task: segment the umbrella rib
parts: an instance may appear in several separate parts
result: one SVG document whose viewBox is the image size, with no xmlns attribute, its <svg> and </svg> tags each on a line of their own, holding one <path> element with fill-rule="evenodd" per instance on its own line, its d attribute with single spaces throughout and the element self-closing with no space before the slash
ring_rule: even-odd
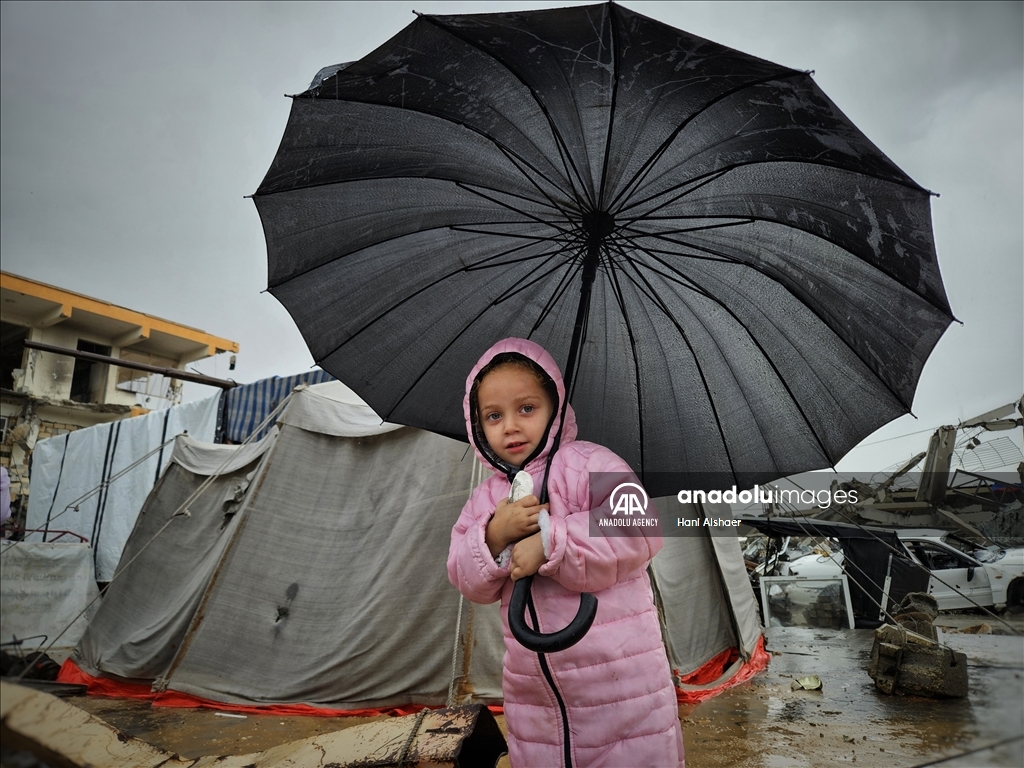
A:
<svg viewBox="0 0 1024 768">
<path fill-rule="evenodd" d="M 402 402 L 412 391 L 417 385 L 437 363 L 440 359 L 465 333 L 471 329 L 488 310 L 492 309 L 496 306 L 497 302 L 491 302 L 486 305 L 477 315 L 467 322 L 461 331 L 452 338 L 449 342 L 433 359 L 429 364 L 423 367 L 423 371 L 409 386 L 389 410 L 387 414 L 383 416 L 383 421 L 387 421 Z"/>
<path fill-rule="evenodd" d="M 568 218 L 568 212 L 557 204 L 538 187 L 536 187 L 541 194 L 545 196 L 545 200 L 529 197 L 485 185 L 462 181 L 454 181 L 456 186 L 471 192 L 475 192 L 474 187 L 486 190 L 490 192 L 503 194 L 516 199 L 536 204 L 560 213 Z"/>
<path fill-rule="evenodd" d="M 690 278 L 663 260 L 653 255 L 659 253 L 669 256 L 683 256 L 687 258 L 722 263 L 733 264 L 753 270 L 784 289 L 797 301 L 812 311 L 822 323 L 831 329 L 826 319 L 819 314 L 808 305 L 785 284 L 769 273 L 756 265 L 735 258 L 703 246 L 696 245 L 685 241 L 651 235 L 647 235 L 675 244 L 687 247 L 710 254 L 719 258 L 704 257 L 694 254 L 683 254 L 644 247 L 631 238 L 626 238 L 635 249 L 649 254 L 682 279 L 690 280 Z M 847 343 L 846 345 L 856 354 L 856 350 Z M 903 401 L 893 392 L 902 405 Z"/>
<path fill-rule="evenodd" d="M 703 105 L 683 121 L 673 131 L 634 174 L 632 178 L 627 182 L 613 200 L 609 207 L 614 207 L 623 196 L 633 193 L 633 186 L 638 187 L 661 158 L 682 131 L 694 120 L 717 103 L 745 89 L 755 87 L 774 80 L 789 79 L 801 75 L 808 76 L 805 72 L 794 70 L 776 72 L 769 76 L 740 84 L 734 88 L 720 94 Z"/>
<path fill-rule="evenodd" d="M 639 358 L 636 340 L 626 307 L 620 283 L 616 274 L 616 269 L 612 259 L 606 259 L 608 277 L 621 312 L 629 340 L 632 358 L 637 397 L 638 432 L 640 456 L 640 471 L 643 476 L 645 469 L 644 436 L 644 406 L 642 394 Z"/>
<path fill-rule="evenodd" d="M 769 363 L 778 381 L 782 385 L 810 431 L 822 453 L 833 466 L 835 461 L 819 436 L 817 431 L 788 384 L 775 362 L 751 330 L 740 319 L 725 302 L 713 295 L 690 279 L 684 277 L 689 286 L 679 280 L 674 281 L 688 288 L 718 305 L 731 316 L 738 326 L 743 329 L 747 336 L 751 340 L 761 353 L 762 357 Z M 668 279 L 673 279 L 644 263 L 642 266 Z M 638 263 L 626 256 L 627 259 L 639 273 Z M 655 258 L 660 263 L 664 263 L 659 259 Z"/>
<path fill-rule="evenodd" d="M 755 266 L 745 262 L 735 261 L 737 265 L 753 269 L 785 290 L 798 302 L 814 314 L 822 324 L 852 352 L 878 380 L 882 382 L 893 397 L 910 413 L 910 408 L 890 385 L 888 381 L 882 378 L 867 362 L 864 358 L 849 342 L 836 332 L 828 322 L 813 308 L 804 302 L 786 285 Z M 672 273 L 671 275 L 664 274 L 652 268 L 650 264 L 644 264 L 645 268 L 650 269 L 663 277 L 692 290 L 699 290 L 692 278 L 684 274 L 650 250 L 646 249 L 634 242 L 630 241 L 636 250 L 646 253 Z M 719 301 L 708 295 L 707 297 L 717 302 Z M 708 253 L 716 253 L 709 250 Z M 827 457 L 829 452 L 825 451 Z"/>
<path fill-rule="evenodd" d="M 268 288 L 274 288 L 309 274 L 326 265 L 340 259 L 349 257 L 371 248 L 375 247 L 414 235 L 435 230 L 448 229 L 455 231 L 461 231 L 474 232 L 478 234 L 493 235 L 498 233 L 486 231 L 462 230 L 457 225 L 443 224 L 437 226 L 429 227 L 399 234 L 367 244 L 353 251 L 312 266 L 290 275 L 276 283 L 268 285 Z M 497 221 L 493 222 L 479 222 L 478 226 L 490 224 L 499 225 L 508 225 L 516 222 L 506 222 Z M 504 235 L 510 237 L 527 237 L 519 235 Z M 531 241 L 541 241 L 544 239 L 535 237 Z"/>
<path fill-rule="evenodd" d="M 572 283 L 573 279 L 582 269 L 582 263 L 578 261 L 579 253 L 572 260 L 566 263 L 566 273 L 562 276 L 531 329 L 528 338 L 532 336 L 540 327 L 544 321 L 561 299 Z"/>
<path fill-rule="evenodd" d="M 697 254 L 685 253 L 637 245 L 630 240 L 631 244 L 638 249 L 652 254 L 656 253 L 671 257 L 676 257 L 718 263 L 731 264 L 749 266 L 743 262 L 727 256 L 723 256 L 719 258 Z M 671 242 L 677 242 L 667 238 L 663 238 Z M 629 239 L 622 235 L 623 239 Z M 685 243 L 678 243 L 684 246 Z"/>
<path fill-rule="evenodd" d="M 527 180 L 536 188 L 539 193 L 547 199 L 550 205 L 568 219 L 571 219 L 570 210 L 566 208 L 557 201 L 535 181 L 533 177 L 518 166 L 519 158 L 506 151 L 504 147 L 499 146 L 499 150 L 503 152 L 511 163 L 516 166 Z M 578 210 L 571 212 L 577 216 L 581 216 Z M 548 181 L 545 177 L 541 177 Z"/>
<path fill-rule="evenodd" d="M 660 204 L 650 211 L 638 217 L 623 219 L 631 224 L 640 219 L 649 218 L 651 212 L 661 209 L 714 182 L 731 171 L 734 167 L 728 167 L 710 172 L 699 177 L 690 178 L 646 198 L 632 202 L 615 212 L 617 218 L 623 213 L 656 199 L 664 195 L 673 193 L 685 187 L 689 187 L 676 196 Z"/>
<path fill-rule="evenodd" d="M 681 254 L 670 251 L 663 251 L 667 255 L 673 255 L 722 262 L 742 264 L 757 270 L 757 267 L 734 257 L 714 251 L 709 248 L 696 245 L 687 241 L 668 237 L 666 233 L 649 233 L 625 229 L 617 235 L 628 240 L 635 247 L 640 250 L 649 250 L 645 247 L 640 245 L 636 241 L 639 237 L 652 238 L 676 245 L 688 247 L 698 251 L 702 251 L 712 254 L 718 258 L 703 257 L 695 254 Z M 632 232 L 632 236 L 624 234 L 625 231 Z"/>
<path fill-rule="evenodd" d="M 557 223 L 546 220 L 515 207 L 507 203 L 484 194 L 478 190 L 457 181 L 456 186 L 507 209 L 526 218 L 558 230 L 564 234 L 570 234 L 569 231 L 559 226 Z"/>
<path fill-rule="evenodd" d="M 503 152 L 518 158 L 520 162 L 528 168 L 539 177 L 547 180 L 548 178 L 541 170 L 535 167 L 524 158 L 493 136 L 472 125 L 443 114 L 439 114 L 429 110 L 406 105 L 387 104 L 367 99 L 362 99 L 350 96 L 346 96 L 342 98 L 332 97 L 332 100 L 347 103 L 361 104 L 390 109 L 396 109 L 401 111 L 421 114 L 462 127 L 482 137 Z M 543 156 L 543 150 L 530 140 L 528 134 L 519 133 Z M 515 122 L 495 110 L 503 120 L 514 126 Z M 300 95 L 292 97 L 311 99 L 316 98 Z M 258 191 L 253 196 L 259 195 Z"/>
<path fill-rule="evenodd" d="M 516 290 L 504 294 L 496 300 L 492 302 L 491 306 L 497 306 L 509 300 L 520 293 L 540 282 L 549 275 L 561 267 L 565 262 L 559 262 L 550 269 L 543 273 L 534 277 L 528 281 L 517 286 Z M 557 251 L 549 255 L 549 260 L 561 255 L 562 251 Z"/>
<path fill-rule="evenodd" d="M 430 15 L 420 17 L 471 47 L 476 49 L 491 60 L 498 64 L 519 81 L 522 86 L 529 90 L 535 102 L 545 117 L 559 150 L 560 157 L 568 180 L 575 176 L 582 190 L 593 208 L 593 201 L 589 199 L 586 185 L 580 172 L 571 157 L 566 157 L 564 144 L 564 140 L 557 129 L 552 116 L 534 88 L 517 72 L 507 63 L 495 56 L 473 40 L 443 25 Z M 579 204 L 581 198 L 576 189 L 575 184 L 569 183 Z"/>
<path fill-rule="evenodd" d="M 625 260 L 627 264 L 630 264 L 647 287 L 647 295 L 675 327 L 681 338 L 689 350 L 698 372 L 709 404 L 714 414 L 715 424 L 719 432 L 723 449 L 729 464 L 730 471 L 734 478 L 737 477 L 736 469 L 709 383 L 700 360 L 685 330 L 660 297 L 646 279 L 637 269 L 628 255 L 620 245 L 616 244 L 614 246 Z M 635 280 L 630 276 L 631 281 L 636 284 Z M 640 289 L 645 290 L 638 285 Z"/>
<path fill-rule="evenodd" d="M 870 267 L 904 288 L 947 317 L 951 317 L 948 308 L 937 303 L 930 297 L 919 292 L 899 279 L 881 265 L 867 260 L 849 250 L 835 239 L 786 222 L 761 216 L 749 216 L 745 224 L 754 224 L 758 222 L 763 222 L 793 229 L 832 244 L 854 258 Z M 640 219 L 633 219 L 633 223 L 648 218 L 655 221 L 668 220 L 676 220 L 680 217 L 670 216 L 664 217 L 644 217 Z M 735 219 L 735 216 L 707 214 L 699 217 L 705 219 Z M 853 217 L 839 210 L 828 208 L 833 214 L 849 219 Z M 707 250 L 689 243 L 678 242 L 680 245 Z M 797 198 L 787 198 L 780 196 L 774 196 L 781 200 L 800 200 Z M 643 233 L 644 236 L 659 237 L 658 233 Z M 676 242 L 668 238 L 658 238 L 671 242 Z M 894 239 L 892 236 L 883 234 L 882 237 L 888 237 Z"/>
<path fill-rule="evenodd" d="M 634 233 L 638 236 L 671 235 L 707 231 L 718 229 L 749 225 L 755 223 L 756 219 L 732 217 L 737 220 L 711 225 L 706 225 L 667 230 L 660 230 L 656 233 L 635 229 L 628 224 L 622 225 L 619 229 L 629 232 Z M 664 217 L 667 218 L 673 218 L 677 220 L 681 219 L 690 218 L 697 220 L 713 217 L 697 216 L 691 217 Z M 655 220 L 662 220 L 660 217 Z"/>
<path fill-rule="evenodd" d="M 512 254 L 539 242 L 548 242 L 547 240 L 538 240 L 525 243 L 464 266 L 461 271 L 467 272 L 485 269 L 506 264 L 520 263 L 540 258 L 560 252 L 561 251 L 543 252 L 531 256 L 519 258 L 509 261 L 496 264 L 490 264 L 495 260 Z M 484 234 L 494 234 L 488 233 L 484 232 Z M 556 242 L 552 239 L 550 242 Z"/>
<path fill-rule="evenodd" d="M 570 178 L 570 188 L 576 200 L 577 207 L 581 209 L 585 207 L 594 208 L 594 202 L 591 198 L 587 186 L 568 151 L 563 138 L 552 125 L 552 131 L 562 164 Z M 583 194 L 571 182 L 573 175 L 578 182 Z M 570 166 L 573 174 L 568 173 Z M 546 115 L 548 111 L 542 107 Z"/>
<path fill-rule="evenodd" d="M 412 391 L 416 386 L 426 375 L 443 355 L 455 344 L 458 339 L 470 329 L 493 305 L 488 304 L 483 310 L 468 322 L 465 326 L 434 358 L 429 364 L 423 367 L 423 371 L 406 389 L 390 409 L 387 414 L 383 415 L 382 421 L 388 421 L 402 402 Z"/>
<path fill-rule="evenodd" d="M 547 256 L 554 256 L 563 253 L 564 249 L 520 258 L 480 266 L 481 262 L 466 268 L 462 271 L 468 272 L 481 271 L 483 270 L 523 263 Z"/>
<path fill-rule="evenodd" d="M 449 183 L 469 191 L 474 187 L 505 195 L 546 207 L 567 215 L 565 209 L 561 207 L 537 185 L 523 170 L 517 166 L 518 170 L 535 186 L 545 199 L 532 198 L 475 182 L 471 183 L 456 178 L 437 175 L 411 175 L 399 174 L 383 176 L 363 176 L 329 180 L 315 183 L 305 183 L 301 186 L 267 192 L 257 192 L 250 196 L 256 198 L 265 198 L 275 195 L 280 195 L 354 183 L 381 181 L 432 181 Z"/>
<path fill-rule="evenodd" d="M 398 308 L 424 292 L 436 286 L 446 280 L 462 272 L 467 271 L 467 267 L 464 266 L 443 275 L 418 289 L 391 306 L 353 332 L 343 341 L 327 353 L 316 360 L 318 365 L 325 359 L 334 354 L 360 334 Z M 555 251 L 548 253 L 539 254 L 534 258 L 540 258 L 557 255 L 561 251 Z M 497 258 L 505 254 L 499 254 L 488 258 Z M 520 246 L 508 252 L 516 250 L 526 246 Z"/>
<path fill-rule="evenodd" d="M 610 157 L 614 122 L 616 111 L 619 82 L 618 55 L 618 33 L 616 19 L 616 7 L 612 2 L 607 5 L 608 11 L 611 42 L 610 48 L 612 59 L 611 66 L 613 78 L 611 100 L 608 115 L 608 122 L 605 146 L 597 208 L 599 210 L 604 210 L 604 202 L 607 185 L 607 174 Z"/>
<path fill-rule="evenodd" d="M 257 192 L 249 197 L 255 198 L 266 198 L 276 195 L 284 195 L 327 187 L 341 186 L 347 184 L 380 181 L 432 181 L 452 184 L 467 191 L 474 192 L 474 187 L 505 195 L 553 209 L 565 215 L 566 211 L 549 197 L 545 196 L 546 200 L 528 197 L 482 184 L 465 182 L 459 179 L 442 176 L 420 175 L 389 175 L 387 176 L 364 176 L 330 180 L 318 183 L 308 183 L 301 186 L 261 193 Z M 333 221 L 315 227 L 309 227 L 310 230 L 325 226 L 330 226 Z"/>
<path fill-rule="evenodd" d="M 820 160 L 797 157 L 776 157 L 732 164 L 671 186 L 646 198 L 632 202 L 617 211 L 617 215 L 623 211 L 627 211 L 664 195 L 669 194 L 687 185 L 703 179 L 703 183 L 652 210 L 657 210 L 734 170 L 755 165 L 769 165 L 779 163 L 791 163 L 797 165 L 810 165 L 842 171 L 853 175 L 860 176 L 903 187 L 924 194 L 931 194 L 911 180 L 904 181 L 868 173 L 862 170 Z M 646 214 L 640 218 L 647 218 Z"/>
<path fill-rule="evenodd" d="M 555 236 L 544 236 L 485 230 L 476 229 L 468 226 L 451 225 L 449 228 L 453 231 L 475 234 L 479 234 L 498 237 L 505 237 L 515 239 L 523 239 L 528 240 L 532 243 L 547 242 L 562 242 L 563 239 L 561 235 Z M 525 222 L 495 222 L 495 224 L 522 224 Z"/>
<path fill-rule="evenodd" d="M 623 237 L 635 250 L 648 254 L 672 273 L 672 275 L 661 275 L 686 287 L 694 283 L 691 278 L 655 254 L 663 254 L 667 256 L 680 256 L 719 263 L 726 263 L 750 269 L 756 272 L 785 290 L 798 302 L 809 309 L 827 327 L 832 330 L 826 319 L 804 302 L 790 288 L 763 269 L 751 263 L 739 260 L 726 254 L 720 253 L 709 248 L 667 238 L 658 238 L 672 243 L 692 248 L 698 251 L 702 251 L 718 258 L 703 257 L 693 254 L 680 254 L 669 251 L 647 248 L 636 242 L 633 238 Z M 847 347 L 863 362 L 867 364 L 851 345 L 843 340 Z M 890 389 L 892 393 L 902 403 L 898 396 Z M 833 331 L 834 335 L 838 338 L 842 338 Z M 645 265 L 649 270 L 651 265 Z"/>
<path fill-rule="evenodd" d="M 478 229 L 469 226 L 455 225 L 449 225 L 449 229 L 459 232 L 492 236 L 505 237 L 516 239 L 525 239 L 531 242 L 536 242 L 553 241 L 559 239 L 555 236 L 543 236 Z M 506 225 L 523 224 L 526 222 L 491 222 L 495 225 Z"/>
</svg>

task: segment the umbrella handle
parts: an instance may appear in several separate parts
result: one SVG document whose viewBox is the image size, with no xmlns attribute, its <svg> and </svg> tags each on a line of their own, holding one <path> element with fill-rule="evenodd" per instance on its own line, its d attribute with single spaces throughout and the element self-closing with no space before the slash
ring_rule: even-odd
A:
<svg viewBox="0 0 1024 768">
<path fill-rule="evenodd" d="M 525 617 L 533 576 L 527 576 L 515 582 L 508 612 L 510 630 L 518 642 L 529 650 L 539 653 L 552 653 L 562 651 L 574 645 L 587 633 L 593 622 L 596 615 L 598 600 L 593 594 L 584 592 L 580 596 L 580 607 L 575 618 L 564 628 L 548 635 L 532 629 L 527 625 Z"/>
</svg>

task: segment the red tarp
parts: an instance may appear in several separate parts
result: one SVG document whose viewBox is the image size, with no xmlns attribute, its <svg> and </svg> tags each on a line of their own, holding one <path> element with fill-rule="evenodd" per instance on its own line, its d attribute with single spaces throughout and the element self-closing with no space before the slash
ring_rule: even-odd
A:
<svg viewBox="0 0 1024 768">
<path fill-rule="evenodd" d="M 413 704 L 382 708 L 352 709 L 335 709 L 304 704 L 246 705 L 214 701 L 175 691 L 154 692 L 150 685 L 93 676 L 83 671 L 69 657 L 62 666 L 57 682 L 85 684 L 89 695 L 150 700 L 154 706 L 189 708 L 207 708 L 246 714 L 272 714 L 284 716 L 351 717 L 371 717 L 381 715 L 402 716 L 417 713 L 425 708 L 440 709 L 439 705 L 428 706 Z M 718 686 L 697 691 L 676 689 L 679 704 L 696 704 L 750 679 L 767 666 L 771 656 L 764 650 L 764 637 L 760 636 L 751 657 L 734 675 Z M 719 678 L 739 658 L 738 649 L 732 648 L 717 655 L 693 672 L 680 678 L 681 683 L 689 685 L 705 685 Z M 500 715 L 504 709 L 500 706 L 489 706 L 490 712 Z"/>
</svg>

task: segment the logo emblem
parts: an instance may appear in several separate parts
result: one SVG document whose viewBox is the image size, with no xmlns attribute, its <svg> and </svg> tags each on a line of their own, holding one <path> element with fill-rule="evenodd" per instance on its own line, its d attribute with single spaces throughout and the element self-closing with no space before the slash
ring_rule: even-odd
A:
<svg viewBox="0 0 1024 768">
<path fill-rule="evenodd" d="M 631 516 L 636 512 L 645 515 L 648 504 L 648 497 L 644 489 L 638 484 L 627 482 L 619 485 L 612 491 L 609 497 L 612 509 L 612 514 L 615 515 L 621 512 L 625 515 Z"/>
</svg>

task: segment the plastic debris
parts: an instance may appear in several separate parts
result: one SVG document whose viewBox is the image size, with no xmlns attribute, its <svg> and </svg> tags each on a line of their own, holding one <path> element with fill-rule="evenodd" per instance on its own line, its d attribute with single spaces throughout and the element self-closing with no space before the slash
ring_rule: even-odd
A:
<svg viewBox="0 0 1024 768">
<path fill-rule="evenodd" d="M 810 675 L 798 679 L 794 679 L 791 685 L 791 690 L 795 691 L 800 689 L 807 690 L 814 690 L 821 691 L 823 686 L 822 682 L 817 675 Z"/>
</svg>

